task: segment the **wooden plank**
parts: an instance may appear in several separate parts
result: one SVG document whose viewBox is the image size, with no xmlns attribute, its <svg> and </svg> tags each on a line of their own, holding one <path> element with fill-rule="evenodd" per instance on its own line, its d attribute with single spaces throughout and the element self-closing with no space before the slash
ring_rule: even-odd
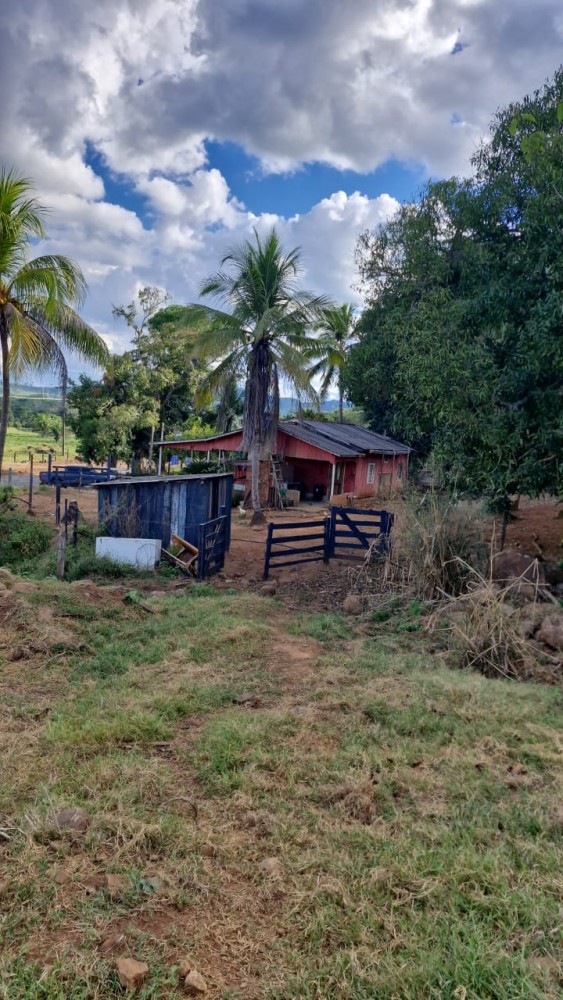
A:
<svg viewBox="0 0 563 1000">
<path fill-rule="evenodd" d="M 321 556 L 313 556 L 304 559 L 300 559 L 288 561 L 283 563 L 277 563 L 275 567 L 273 566 L 270 568 L 274 569 L 278 569 L 287 566 L 297 565 L 303 563 L 316 562 L 321 561 Z"/>
<path fill-rule="evenodd" d="M 281 538 L 273 538 L 273 544 L 279 545 L 294 541 L 309 540 L 324 538 L 324 528 L 323 531 L 298 535 L 285 536 Z"/>
<path fill-rule="evenodd" d="M 282 558 L 288 555 L 297 555 L 303 553 L 318 551 L 324 552 L 324 541 L 322 545 L 311 546 L 295 549 L 287 549 L 283 551 L 277 552 L 272 551 L 270 555 L 270 561 L 274 559 Z"/>
<path fill-rule="evenodd" d="M 324 527 L 325 519 L 322 520 L 291 522 L 280 524 L 269 522 L 268 529 L 271 525 L 272 531 L 281 531 L 289 529 L 300 528 L 304 527 L 308 528 L 317 527 Z"/>
</svg>

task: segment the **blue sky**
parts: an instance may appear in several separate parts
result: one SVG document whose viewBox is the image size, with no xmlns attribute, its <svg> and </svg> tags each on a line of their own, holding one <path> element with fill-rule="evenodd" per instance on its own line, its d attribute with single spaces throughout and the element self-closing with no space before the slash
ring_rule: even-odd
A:
<svg viewBox="0 0 563 1000">
<path fill-rule="evenodd" d="M 560 0 L 353 0 L 228 0 L 96 0 L 88 4 L 57 0 L 46 15 L 43 0 L 0 6 L 0 36 L 3 41 L 0 84 L 11 99 L 3 104 L 0 162 L 34 179 L 39 197 L 52 209 L 46 250 L 70 254 L 82 267 L 90 288 L 83 315 L 118 353 L 129 346 L 128 330 L 112 317 L 112 304 L 128 304 L 144 285 L 157 285 L 179 302 L 196 300 L 201 281 L 216 267 L 226 247 L 251 235 L 253 227 L 276 226 L 286 246 L 301 246 L 308 288 L 360 306 L 353 252 L 360 232 L 385 224 L 401 202 L 416 197 L 425 178 L 469 174 L 473 152 L 486 137 L 494 111 L 543 85 L 561 63 L 563 24 Z M 71 361 L 72 372 L 80 370 L 80 361 Z"/>
</svg>

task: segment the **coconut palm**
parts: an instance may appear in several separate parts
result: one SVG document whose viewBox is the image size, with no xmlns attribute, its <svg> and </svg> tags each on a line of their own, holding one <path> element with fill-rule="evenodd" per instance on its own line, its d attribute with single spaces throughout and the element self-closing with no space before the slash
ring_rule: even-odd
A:
<svg viewBox="0 0 563 1000">
<path fill-rule="evenodd" d="M 332 383 L 336 380 L 339 400 L 338 417 L 339 421 L 343 423 L 343 371 L 347 356 L 347 351 L 355 335 L 355 323 L 352 306 L 348 304 L 337 305 L 331 305 L 324 309 L 321 319 L 317 327 L 319 336 L 314 346 L 314 355 L 319 359 L 310 369 L 311 377 L 321 376 L 320 398 L 325 398 Z"/>
<path fill-rule="evenodd" d="M 199 355 L 215 362 L 201 389 L 212 395 L 244 379 L 243 446 L 251 459 L 253 524 L 264 520 L 259 493 L 259 464 L 273 449 L 279 415 L 279 379 L 288 383 L 300 398 L 314 398 L 307 362 L 312 341 L 311 330 L 319 320 L 322 309 L 328 305 L 327 300 L 300 289 L 299 280 L 302 270 L 300 248 L 285 252 L 276 231 L 272 229 L 263 238 L 254 230 L 254 242 L 246 241 L 228 250 L 221 262 L 221 269 L 206 280 L 200 290 L 201 296 L 214 296 L 229 311 L 221 311 L 208 307 L 194 307 L 204 310 L 208 322 L 196 339 L 196 349 Z"/>
<path fill-rule="evenodd" d="M 53 254 L 30 259 L 29 250 L 31 241 L 45 236 L 44 221 L 46 210 L 32 195 L 31 181 L 3 169 L 0 173 L 0 344 L 2 368 L 2 403 L 0 419 L 0 475 L 9 415 L 11 375 L 20 376 L 28 370 L 55 370 L 60 378 L 64 402 L 67 379 L 67 368 L 63 348 L 77 353 L 82 359 L 103 365 L 108 359 L 107 349 L 101 337 L 78 316 L 73 307 L 83 301 L 86 289 L 84 277 L 79 267 L 67 257 Z"/>
</svg>

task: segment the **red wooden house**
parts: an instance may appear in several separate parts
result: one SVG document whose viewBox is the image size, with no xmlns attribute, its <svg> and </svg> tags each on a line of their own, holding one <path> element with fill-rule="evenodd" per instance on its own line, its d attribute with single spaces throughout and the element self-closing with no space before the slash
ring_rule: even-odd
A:
<svg viewBox="0 0 563 1000">
<path fill-rule="evenodd" d="M 282 477 L 289 488 L 299 490 L 302 498 L 331 500 L 335 495 L 346 494 L 357 497 L 370 497 L 401 488 L 407 476 L 410 448 L 400 442 L 353 424 L 291 419 L 278 423 L 276 453 L 281 463 Z M 236 456 L 242 456 L 242 430 L 234 431 L 205 439 L 162 442 L 159 446 L 175 452 L 232 453 Z M 270 462 L 261 462 L 260 479 L 261 493 L 266 500 L 272 483 Z M 242 457 L 237 461 L 235 456 L 235 481 L 247 481 L 250 487 L 250 469 Z"/>
</svg>

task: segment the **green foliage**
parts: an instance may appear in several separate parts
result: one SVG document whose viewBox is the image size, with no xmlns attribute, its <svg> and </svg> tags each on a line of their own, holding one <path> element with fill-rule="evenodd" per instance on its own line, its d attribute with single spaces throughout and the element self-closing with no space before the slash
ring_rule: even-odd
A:
<svg viewBox="0 0 563 1000">
<path fill-rule="evenodd" d="M 563 376 L 563 339 L 561 335 L 561 303 L 563 264 L 563 157 L 555 154 L 561 139 L 559 112 L 563 91 L 562 70 L 545 90 L 498 114 L 492 125 L 492 139 L 475 155 L 475 178 L 428 183 L 418 204 L 404 205 L 380 232 L 363 234 L 358 247 L 358 262 L 368 304 L 345 378 L 351 400 L 365 407 L 373 426 L 396 434 L 416 447 L 421 458 L 433 452 L 445 483 L 468 493 L 487 495 L 498 509 L 505 509 L 510 494 L 561 490 L 559 460 L 563 438 L 561 387 Z M 524 140 L 540 127 L 550 139 L 549 153 L 532 155 Z"/>
<path fill-rule="evenodd" d="M 181 427 L 194 416 L 194 394 L 204 374 L 204 366 L 194 359 L 191 344 L 193 332 L 190 328 L 176 326 L 179 308 L 171 306 L 150 319 L 146 327 L 140 328 L 135 350 L 113 358 L 102 379 L 97 381 L 83 375 L 69 393 L 70 414 L 69 421 L 78 436 L 81 457 L 88 461 L 102 462 L 110 453 L 114 460 L 129 461 L 132 456 L 138 459 L 149 456 L 156 428 L 162 423 L 169 427 Z"/>
<path fill-rule="evenodd" d="M 31 370 L 56 370 L 64 392 L 68 375 L 65 352 L 69 350 L 94 363 L 105 363 L 108 353 L 105 344 L 98 334 L 85 323 L 74 309 L 83 302 L 86 291 L 85 279 L 79 267 L 67 257 L 55 253 L 31 259 L 28 253 L 33 241 L 46 235 L 44 227 L 45 209 L 32 195 L 31 181 L 3 168 L 0 172 L 0 344 L 2 355 L 3 399 L 0 423 L 0 467 L 2 462 L 9 416 L 10 378 Z"/>
<path fill-rule="evenodd" d="M 14 510 L 16 501 L 16 490 L 10 486 L 0 486 L 0 516 Z"/>
<path fill-rule="evenodd" d="M 309 332 L 319 321 L 328 301 L 297 288 L 302 266 L 299 248 L 285 251 L 276 230 L 272 229 L 263 239 L 255 230 L 253 242 L 247 241 L 230 249 L 223 257 L 220 270 L 205 281 L 200 290 L 201 296 L 212 296 L 229 311 L 224 312 L 214 308 L 193 306 L 193 316 L 203 325 L 195 342 L 199 356 L 215 362 L 200 388 L 199 399 L 214 398 L 217 392 L 230 393 L 238 380 L 245 378 L 243 426 L 244 449 L 250 453 L 253 468 L 252 501 L 257 520 L 262 518 L 258 484 L 258 462 L 262 453 L 272 449 L 279 417 L 279 381 L 282 377 L 296 392 L 299 399 L 315 399 L 309 364 L 313 342 Z"/>
<path fill-rule="evenodd" d="M 22 562 L 37 558 L 48 550 L 53 537 L 51 529 L 38 520 L 27 515 L 4 510 L 0 514 L 0 564 L 12 569 L 20 569 Z"/>
</svg>

